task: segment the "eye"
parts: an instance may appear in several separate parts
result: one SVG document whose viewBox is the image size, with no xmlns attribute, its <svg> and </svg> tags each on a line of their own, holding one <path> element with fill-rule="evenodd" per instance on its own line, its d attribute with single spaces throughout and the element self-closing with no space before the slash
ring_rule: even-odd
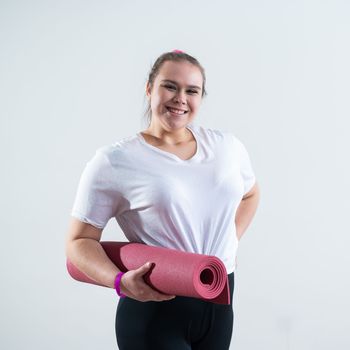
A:
<svg viewBox="0 0 350 350">
<path fill-rule="evenodd" d="M 175 89 L 175 87 L 171 85 L 165 85 L 163 86 L 169 89 Z"/>
<path fill-rule="evenodd" d="M 172 90 L 176 90 L 176 87 L 172 85 L 164 84 L 166 85 L 162 85 L 166 88 Z M 193 94 L 198 94 L 198 91 L 196 90 L 190 89 L 192 90 L 187 90 L 188 93 Z"/>
</svg>

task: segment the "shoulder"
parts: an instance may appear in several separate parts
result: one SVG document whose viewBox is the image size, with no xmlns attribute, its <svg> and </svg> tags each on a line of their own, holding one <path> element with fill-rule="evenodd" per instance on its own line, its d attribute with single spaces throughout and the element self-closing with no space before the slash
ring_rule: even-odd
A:
<svg viewBox="0 0 350 350">
<path fill-rule="evenodd" d="M 189 126 L 199 135 L 205 138 L 210 139 L 216 141 L 225 141 L 231 143 L 241 143 L 241 142 L 232 131 L 228 131 L 212 128 L 211 128 L 193 124 Z"/>
<path fill-rule="evenodd" d="M 120 139 L 112 144 L 100 146 L 95 151 L 88 159 L 85 164 L 83 173 L 85 179 L 94 179 L 99 182 L 116 177 L 116 172 L 123 167 L 123 165 L 129 160 L 128 154 L 132 148 L 134 148 L 133 144 L 135 143 L 135 136 Z"/>
<path fill-rule="evenodd" d="M 210 128 L 192 124 L 191 127 L 200 137 L 204 142 L 211 146 L 221 145 L 231 152 L 233 152 L 243 158 L 247 156 L 247 150 L 244 143 L 241 140 L 233 131 Z"/>
<path fill-rule="evenodd" d="M 102 146 L 97 149 L 94 156 L 95 159 L 101 162 L 109 163 L 109 165 L 113 165 L 124 160 L 128 159 L 131 153 L 135 151 L 139 145 L 138 139 L 136 135 L 132 136 L 128 136 L 118 140 L 111 144 Z"/>
</svg>

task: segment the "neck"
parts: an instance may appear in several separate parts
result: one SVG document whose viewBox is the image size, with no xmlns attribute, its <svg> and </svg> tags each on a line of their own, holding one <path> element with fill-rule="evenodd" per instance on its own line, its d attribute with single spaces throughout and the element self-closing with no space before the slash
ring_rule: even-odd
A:
<svg viewBox="0 0 350 350">
<path fill-rule="evenodd" d="M 160 141 L 164 144 L 175 145 L 188 142 L 193 140 L 193 136 L 191 132 L 187 130 L 187 126 L 183 128 L 175 130 L 171 130 L 171 131 L 165 129 L 150 125 L 143 133 L 152 137 L 153 138 L 157 139 L 158 143 Z"/>
</svg>

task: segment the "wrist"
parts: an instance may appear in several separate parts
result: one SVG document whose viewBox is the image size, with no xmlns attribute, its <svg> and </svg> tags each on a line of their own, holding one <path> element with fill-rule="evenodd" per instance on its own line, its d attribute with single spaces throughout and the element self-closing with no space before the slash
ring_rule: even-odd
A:
<svg viewBox="0 0 350 350">
<path fill-rule="evenodd" d="M 124 274 L 125 273 L 120 271 L 116 276 L 115 278 L 114 285 L 117 295 L 121 298 L 124 298 L 126 295 L 121 292 L 121 279 Z"/>
</svg>

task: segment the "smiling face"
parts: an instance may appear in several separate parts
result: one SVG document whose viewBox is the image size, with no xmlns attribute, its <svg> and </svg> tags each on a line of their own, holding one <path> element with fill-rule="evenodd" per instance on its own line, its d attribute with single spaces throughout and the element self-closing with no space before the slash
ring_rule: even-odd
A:
<svg viewBox="0 0 350 350">
<path fill-rule="evenodd" d="M 166 61 L 161 67 L 152 87 L 147 82 L 146 90 L 146 94 L 151 106 L 152 118 L 150 128 L 154 128 L 158 129 L 160 127 L 169 131 L 186 127 L 195 117 L 199 109 L 202 99 L 202 88 L 203 80 L 201 72 L 198 67 L 186 61 Z"/>
</svg>

